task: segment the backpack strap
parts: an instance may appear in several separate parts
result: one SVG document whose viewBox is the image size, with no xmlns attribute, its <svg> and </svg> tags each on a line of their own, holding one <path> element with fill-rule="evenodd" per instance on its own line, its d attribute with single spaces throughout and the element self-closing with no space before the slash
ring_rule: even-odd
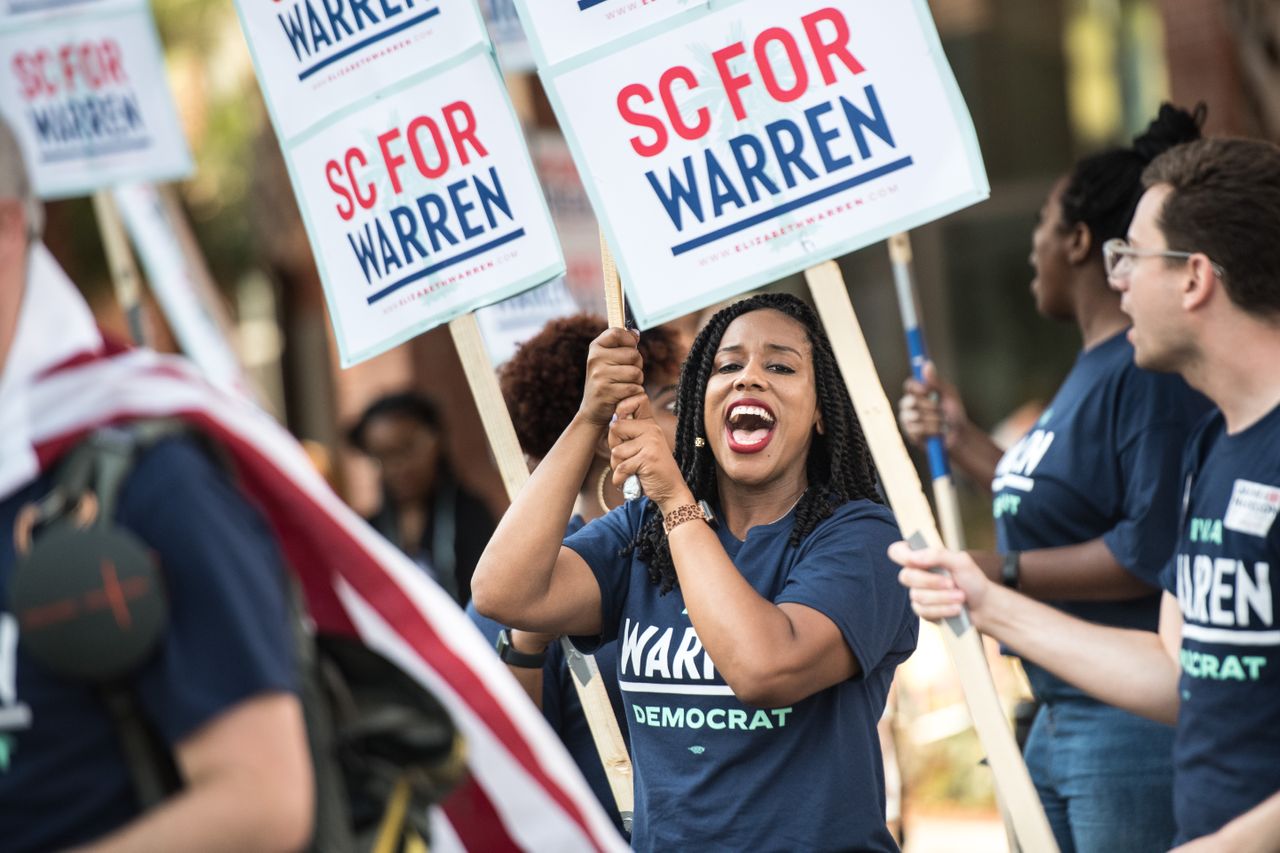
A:
<svg viewBox="0 0 1280 853">
<path fill-rule="evenodd" d="M 113 526 L 120 495 L 140 455 L 164 439 L 187 433 L 189 429 L 177 420 L 157 419 L 99 428 L 70 452 L 55 472 L 53 492 L 43 501 L 40 523 L 48 524 L 73 511 L 89 496 L 97 503 L 92 526 L 103 529 Z M 144 713 L 131 677 L 127 675 L 100 686 L 98 690 L 110 717 L 130 772 L 137 800 L 144 810 L 151 808 L 182 788 L 182 781 L 171 752 Z"/>
</svg>

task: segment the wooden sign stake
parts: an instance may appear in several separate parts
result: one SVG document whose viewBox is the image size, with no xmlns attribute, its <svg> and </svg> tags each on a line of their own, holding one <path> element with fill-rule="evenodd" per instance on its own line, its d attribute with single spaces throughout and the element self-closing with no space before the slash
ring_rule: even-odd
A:
<svg viewBox="0 0 1280 853">
<path fill-rule="evenodd" d="M 144 322 L 140 276 L 117 208 L 109 190 L 99 190 L 93 193 L 94 208 L 117 299 L 125 317 L 131 337 L 136 345 L 146 345 L 147 339 Z"/>
<path fill-rule="evenodd" d="M 830 340 L 890 502 L 904 536 L 916 547 L 943 545 L 920 482 L 897 427 L 896 420 L 873 363 L 838 265 L 830 261 L 808 269 L 805 274 L 815 303 Z M 1020 847 L 1028 853 L 1054 853 L 1058 849 L 1041 805 L 1004 714 L 986 662 L 982 641 L 966 615 L 946 622 L 941 631 L 959 676 L 969 710 L 995 778 L 996 786 L 1009 809 Z"/>
<path fill-rule="evenodd" d="M 514 499 L 529 477 L 527 465 L 474 314 L 469 313 L 450 322 L 449 328 L 509 498 Z M 565 637 L 561 642 L 589 728 L 625 828 L 630 831 L 634 808 L 633 771 L 625 743 L 594 657 L 579 652 Z"/>
<path fill-rule="evenodd" d="M 913 255 L 909 234 L 902 232 L 889 238 L 888 245 L 894 276 L 895 287 L 913 375 L 917 381 L 924 381 L 923 368 L 928 359 L 927 348 L 919 316 L 917 295 L 912 267 Z M 939 435 L 927 439 L 927 449 L 935 506 L 944 543 L 949 550 L 959 551 L 966 547 L 961 514 L 944 438 Z M 998 790 L 996 797 L 1011 850 L 1017 853 L 1018 844 L 1011 816 Z"/>
</svg>

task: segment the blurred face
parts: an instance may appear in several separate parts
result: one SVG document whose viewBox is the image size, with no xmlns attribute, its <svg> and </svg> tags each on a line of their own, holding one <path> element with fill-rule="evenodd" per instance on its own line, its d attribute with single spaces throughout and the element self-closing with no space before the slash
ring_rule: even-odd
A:
<svg viewBox="0 0 1280 853">
<path fill-rule="evenodd" d="M 713 372 L 706 389 L 704 423 L 708 445 L 725 475 L 735 482 L 751 486 L 766 485 L 788 477 L 803 476 L 813 434 L 821 422 L 816 396 L 811 344 L 801 323 L 777 311 L 766 309 L 743 314 L 727 327 L 715 357 Z"/>
<path fill-rule="evenodd" d="M 1070 232 L 1063 225 L 1061 201 L 1067 182 L 1065 176 L 1055 184 L 1039 213 L 1037 225 L 1033 233 L 1030 260 L 1035 274 L 1030 287 L 1039 313 L 1046 318 L 1063 321 L 1074 321 L 1074 308 L 1071 302 L 1068 251 Z"/>
<path fill-rule="evenodd" d="M 1193 340 L 1185 323 L 1186 315 L 1182 307 L 1180 282 L 1189 274 L 1185 262 L 1155 257 L 1132 257 L 1126 263 L 1127 273 L 1111 280 L 1111 286 L 1121 293 L 1121 307 L 1134 323 L 1127 336 L 1135 349 L 1135 361 L 1138 366 L 1151 370 L 1177 372 L 1193 357 L 1195 350 Z M 1138 204 L 1128 234 L 1128 242 L 1135 249 L 1160 251 L 1169 249 L 1167 241 L 1158 224 L 1160 213 L 1171 189 L 1168 185 L 1159 185 L 1147 191 Z"/>
<path fill-rule="evenodd" d="M 18 316 L 25 284 L 28 246 L 27 221 L 23 205 L 18 199 L 0 198 L 0 375 L 2 375 L 7 355 L 15 335 Z"/>
<path fill-rule="evenodd" d="M 652 379 L 646 376 L 645 390 L 651 402 L 654 419 L 662 429 L 669 446 L 674 449 L 676 441 L 676 434 L 678 421 L 675 412 L 679 374 L 664 374 L 655 375 Z"/>
<path fill-rule="evenodd" d="M 397 415 L 387 415 L 373 420 L 366 426 L 365 443 L 368 454 L 380 465 L 382 481 L 392 501 L 398 505 L 422 501 L 431 493 L 438 471 L 440 450 L 438 434 L 413 418 Z"/>
</svg>

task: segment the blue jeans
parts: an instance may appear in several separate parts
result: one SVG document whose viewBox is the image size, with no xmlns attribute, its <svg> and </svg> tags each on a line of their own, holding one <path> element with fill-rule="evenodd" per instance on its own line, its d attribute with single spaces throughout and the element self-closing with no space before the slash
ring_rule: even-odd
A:
<svg viewBox="0 0 1280 853">
<path fill-rule="evenodd" d="M 1061 853 L 1163 852 L 1169 849 L 1176 834 L 1172 806 L 1172 759 L 1173 729 L 1091 700 L 1082 699 L 1043 704 L 1026 743 L 1025 758 Z"/>
</svg>

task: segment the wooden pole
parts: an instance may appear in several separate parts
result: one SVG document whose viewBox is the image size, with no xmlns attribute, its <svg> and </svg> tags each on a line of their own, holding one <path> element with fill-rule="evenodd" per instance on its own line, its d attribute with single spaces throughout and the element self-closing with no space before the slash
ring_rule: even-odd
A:
<svg viewBox="0 0 1280 853">
<path fill-rule="evenodd" d="M 600 241 L 606 305 L 607 321 L 611 328 L 626 328 L 626 322 L 624 297 L 620 278 L 615 261 L 607 243 L 604 233 L 600 232 Z M 623 485 L 623 497 L 628 501 L 637 500 L 642 495 L 642 488 L 637 475 L 630 475 Z"/>
<path fill-rule="evenodd" d="M 143 313 L 140 276 L 117 208 L 109 190 L 98 190 L 93 195 L 94 209 L 117 299 L 125 317 L 131 338 L 136 345 L 145 345 L 147 341 Z"/>
<path fill-rule="evenodd" d="M 918 312 L 918 299 L 912 267 L 913 255 L 909 234 L 903 232 L 890 237 L 888 245 L 894 276 L 895 286 L 913 375 L 919 381 L 924 381 L 923 370 L 928 358 L 928 352 Z M 961 514 L 944 438 L 940 435 L 928 438 L 926 444 L 936 510 L 944 543 L 948 549 L 958 551 L 966 547 Z M 1015 853 L 1019 850 L 1016 834 L 1011 815 L 998 789 L 996 798 L 1011 850 Z"/>
<path fill-rule="evenodd" d="M 895 285 L 913 374 L 917 380 L 923 381 L 923 369 L 928 357 L 922 330 L 919 322 L 912 267 L 912 250 L 908 234 L 900 233 L 888 239 L 889 251 L 893 267 Z M 933 436 L 928 439 L 926 444 L 936 508 L 944 542 L 949 549 L 961 550 L 965 549 L 962 519 L 943 436 Z"/>
<path fill-rule="evenodd" d="M 450 331 L 509 497 L 513 500 L 528 479 L 528 468 L 487 352 L 474 314 L 467 314 L 449 323 Z M 634 808 L 633 771 L 625 743 L 594 657 L 582 654 L 564 637 L 561 642 L 586 719 L 625 827 L 630 832 Z"/>
<path fill-rule="evenodd" d="M 892 409 L 885 394 L 837 264 L 830 261 L 806 270 L 806 278 L 831 343 L 902 533 L 914 547 L 939 546 L 943 544 L 917 474 L 900 435 Z M 941 631 L 960 678 L 972 719 L 994 775 L 997 788 L 1010 811 L 1018 841 L 1026 853 L 1051 853 L 1058 848 L 1001 706 L 985 658 L 982 641 L 966 614 L 946 621 Z"/>
</svg>

